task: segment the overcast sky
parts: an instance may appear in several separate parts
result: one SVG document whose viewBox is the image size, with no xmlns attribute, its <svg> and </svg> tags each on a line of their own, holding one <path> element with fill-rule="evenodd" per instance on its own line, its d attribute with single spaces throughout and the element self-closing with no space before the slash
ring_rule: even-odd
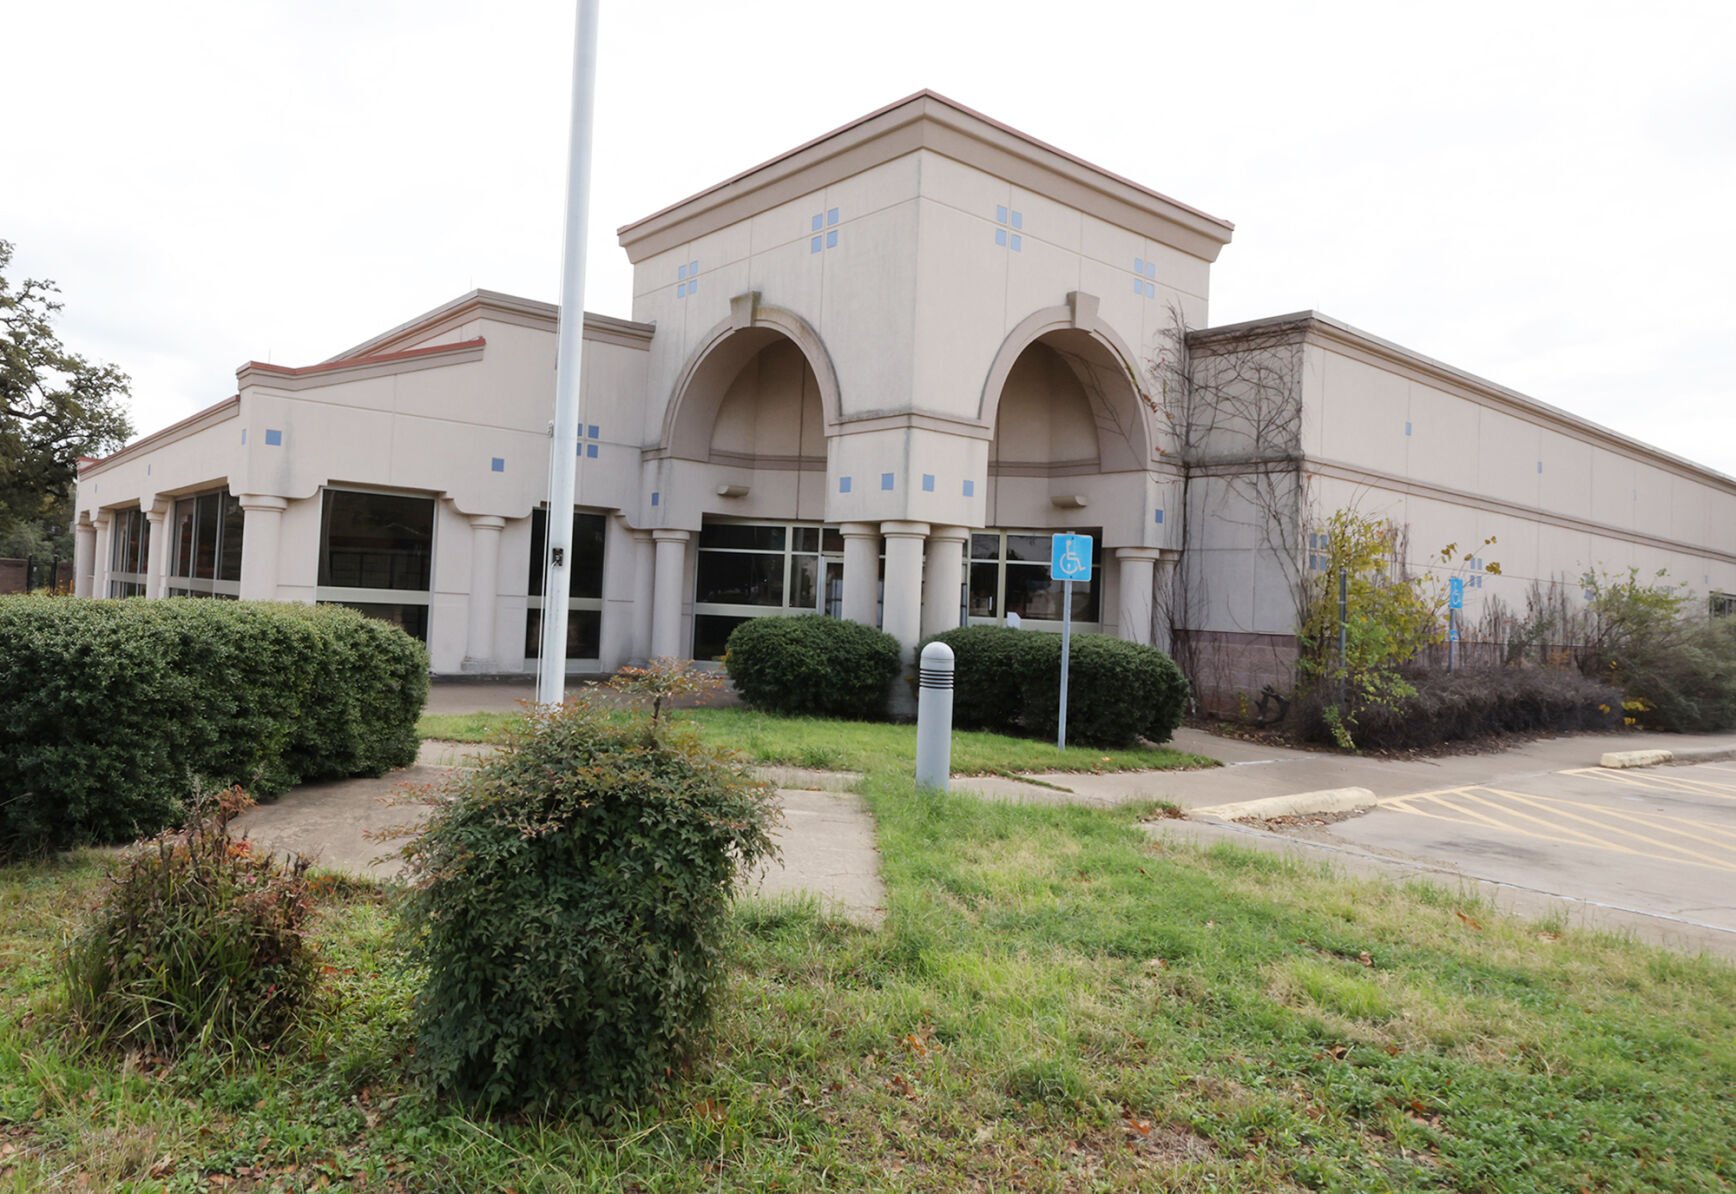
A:
<svg viewBox="0 0 1736 1194">
<path fill-rule="evenodd" d="M 1736 115 L 1736 3 L 1698 3 L 1186 3 L 643 3 L 603 0 L 587 309 L 630 315 L 630 271 L 614 229 L 924 86 L 1237 225 L 1212 275 L 1214 324 L 1310 308 L 1734 475 L 1736 468 Z M 233 393 L 235 367 L 248 358 L 310 364 L 474 287 L 558 299 L 573 6 L 559 0 L 227 0 L 221 3 L 0 0 L 6 132 L 0 151 L 0 237 L 16 243 L 13 275 L 54 277 L 65 291 L 64 340 L 132 374 L 135 426 L 153 430 Z"/>
</svg>

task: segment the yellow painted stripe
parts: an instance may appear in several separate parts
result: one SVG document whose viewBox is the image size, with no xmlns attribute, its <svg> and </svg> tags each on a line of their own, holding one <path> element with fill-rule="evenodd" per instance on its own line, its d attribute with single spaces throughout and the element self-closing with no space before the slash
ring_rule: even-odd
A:
<svg viewBox="0 0 1736 1194">
<path fill-rule="evenodd" d="M 1642 842 L 1659 849 L 1676 851 L 1687 858 L 1718 868 L 1736 872 L 1736 861 L 1726 861 L 1720 858 L 1616 826 L 1609 825 L 1564 809 L 1556 809 L 1556 814 L 1619 836 Z M 1550 807 L 1539 799 L 1520 793 L 1491 788 L 1487 789 L 1508 798 L 1548 812 Z"/>
<path fill-rule="evenodd" d="M 1478 795 L 1476 789 L 1466 788 L 1461 791 L 1460 795 L 1506 815 L 1523 819 L 1546 827 L 1558 833 L 1574 834 L 1585 839 L 1587 843 L 1600 848 L 1632 851 L 1629 848 L 1563 824 L 1551 819 L 1537 816 L 1518 808 L 1508 807 Z M 1477 786 L 1482 790 L 1506 797 L 1515 794 L 1489 787 Z"/>
<path fill-rule="evenodd" d="M 1695 827 L 1693 831 L 1673 829 L 1664 825 L 1655 825 L 1658 829 L 1698 839 L 1701 834 L 1711 834 L 1730 838 L 1736 844 L 1736 829 L 1729 829 L 1705 821 L 1658 812 L 1636 813 L 1551 795 L 1534 795 L 1535 799 L 1554 804 L 1563 804 L 1643 824 L 1652 824 L 1659 821 L 1667 821 Z M 1706 843 L 1713 846 L 1719 843 Z"/>
<path fill-rule="evenodd" d="M 1579 775 L 1618 785 L 1647 790 L 1711 796 L 1728 799 L 1736 799 L 1736 784 L 1720 784 L 1709 781 L 1650 775 L 1628 774 L 1597 769 L 1580 769 L 1560 774 Z"/>
</svg>

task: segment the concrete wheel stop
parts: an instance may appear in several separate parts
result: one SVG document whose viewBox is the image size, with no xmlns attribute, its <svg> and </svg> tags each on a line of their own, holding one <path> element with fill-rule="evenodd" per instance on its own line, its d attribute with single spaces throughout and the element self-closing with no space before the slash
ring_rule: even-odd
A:
<svg viewBox="0 0 1736 1194">
<path fill-rule="evenodd" d="M 1228 821 L 1261 820 L 1282 817 L 1359 811 L 1376 805 L 1378 799 L 1370 789 L 1359 787 L 1346 787 L 1297 793 L 1189 810 L 1188 816 Z"/>
</svg>

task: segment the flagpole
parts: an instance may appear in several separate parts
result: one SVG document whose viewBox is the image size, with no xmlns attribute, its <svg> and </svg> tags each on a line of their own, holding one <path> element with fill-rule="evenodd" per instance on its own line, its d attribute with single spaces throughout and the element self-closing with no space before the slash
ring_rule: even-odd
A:
<svg viewBox="0 0 1736 1194">
<path fill-rule="evenodd" d="M 575 498 L 582 354 L 582 336 L 598 22 L 598 0 L 579 0 L 576 15 L 564 254 L 557 342 L 556 388 L 549 485 L 541 649 L 537 680 L 537 703 L 558 706 L 564 699 L 568 601 L 571 587 L 573 510 Z"/>
</svg>

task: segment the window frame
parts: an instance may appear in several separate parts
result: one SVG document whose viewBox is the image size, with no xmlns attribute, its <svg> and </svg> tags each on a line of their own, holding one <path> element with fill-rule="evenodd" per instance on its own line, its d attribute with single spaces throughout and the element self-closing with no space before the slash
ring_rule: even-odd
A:
<svg viewBox="0 0 1736 1194">
<path fill-rule="evenodd" d="M 812 613 L 835 617 L 841 616 L 844 548 L 838 524 L 808 520 L 782 520 L 707 516 L 694 539 L 694 577 L 690 593 L 692 615 L 688 638 L 690 652 L 697 649 L 700 618 L 735 618 L 744 620 L 763 616 L 788 616 Z M 703 556 L 716 554 L 782 556 L 782 602 L 777 605 L 700 601 L 699 596 Z M 783 547 L 775 549 L 703 546 L 706 526 L 732 526 L 778 528 L 783 531 Z M 814 605 L 810 606 L 791 605 L 792 583 L 796 574 L 795 557 L 815 559 L 819 564 Z M 817 530 L 818 540 L 814 551 L 797 549 L 798 531 Z M 876 621 L 879 625 L 883 600 L 884 544 L 882 540 Z M 828 592 L 828 565 L 837 565 L 838 590 L 835 595 Z M 839 536 L 835 547 L 827 547 L 828 534 Z"/>
<path fill-rule="evenodd" d="M 107 596 L 115 599 L 148 596 L 151 525 L 142 507 L 135 506 L 110 512 L 110 550 L 109 554 Z M 138 533 L 135 540 L 132 533 L 135 528 Z"/>
<path fill-rule="evenodd" d="M 235 580 L 222 579 L 231 553 L 227 544 L 229 521 L 226 516 L 231 504 L 239 510 L 239 499 L 226 485 L 175 495 L 164 529 L 170 535 L 164 579 L 164 596 L 181 597 L 239 599 L 241 560 L 245 539 L 245 514 L 242 513 L 240 541 L 233 546 Z M 199 507 L 200 500 L 211 497 L 217 498 L 216 530 L 212 549 L 211 578 L 198 577 L 198 545 L 203 527 Z M 192 517 L 184 536 L 181 518 L 183 502 L 190 508 Z M 184 554 L 188 570 L 184 575 L 179 571 Z"/>
<path fill-rule="evenodd" d="M 602 558 L 598 570 L 599 577 L 598 594 L 594 597 L 569 595 L 567 606 L 569 619 L 574 612 L 595 612 L 598 616 L 598 651 L 596 655 L 584 656 L 567 655 L 566 670 L 570 672 L 599 671 L 602 651 L 602 625 L 605 601 L 603 594 L 607 583 L 608 541 L 608 511 L 574 506 L 573 517 L 598 517 L 602 526 L 601 547 Z M 545 595 L 541 592 L 531 592 L 530 578 L 538 575 L 540 562 L 537 547 L 536 522 L 539 516 L 544 520 L 543 551 L 546 552 L 548 507 L 545 502 L 533 509 L 530 519 L 530 536 L 527 584 L 525 633 L 527 644 L 531 637 L 530 624 L 533 615 L 538 621 L 537 654 L 526 653 L 524 660 L 526 670 L 533 670 L 540 665 L 541 619 L 545 608 Z M 569 620 L 569 644 L 572 638 Z M 542 587 L 546 590 L 546 578 Z"/>
<path fill-rule="evenodd" d="M 431 641 L 434 582 L 440 541 L 440 520 L 439 500 L 436 496 L 422 492 L 347 485 L 325 485 L 320 488 L 320 522 L 316 545 L 314 602 L 321 605 L 333 604 L 351 607 L 372 606 L 412 606 L 425 607 L 421 640 L 426 643 Z M 370 496 L 410 499 L 427 502 L 431 509 L 428 549 L 428 576 L 426 589 L 377 588 L 320 584 L 318 579 L 326 570 L 324 566 L 327 550 L 329 501 L 327 494 L 352 493 Z M 357 610 L 369 617 L 366 609 Z"/>
<path fill-rule="evenodd" d="M 1007 624 L 1007 540 L 1015 536 L 1036 536 L 1046 538 L 1058 533 L 1087 534 L 1093 539 L 1092 590 L 1087 599 L 1097 604 L 1097 618 L 1089 621 L 1075 617 L 1071 624 L 1074 631 L 1099 634 L 1103 629 L 1104 584 L 1105 580 L 1102 528 L 1062 528 L 1040 529 L 1013 527 L 971 529 L 965 552 L 965 601 L 968 626 L 1003 626 Z M 969 612 L 973 570 L 978 565 L 996 564 L 995 615 L 983 616 Z M 1059 633 L 1063 628 L 1063 619 L 1037 619 L 1021 615 L 1020 628 Z M 999 537 L 997 556 L 992 560 L 975 555 L 975 536 L 995 535 Z M 1016 567 L 1039 567 L 1035 562 L 1014 561 Z M 1047 576 L 1047 562 L 1041 566 Z"/>
</svg>

